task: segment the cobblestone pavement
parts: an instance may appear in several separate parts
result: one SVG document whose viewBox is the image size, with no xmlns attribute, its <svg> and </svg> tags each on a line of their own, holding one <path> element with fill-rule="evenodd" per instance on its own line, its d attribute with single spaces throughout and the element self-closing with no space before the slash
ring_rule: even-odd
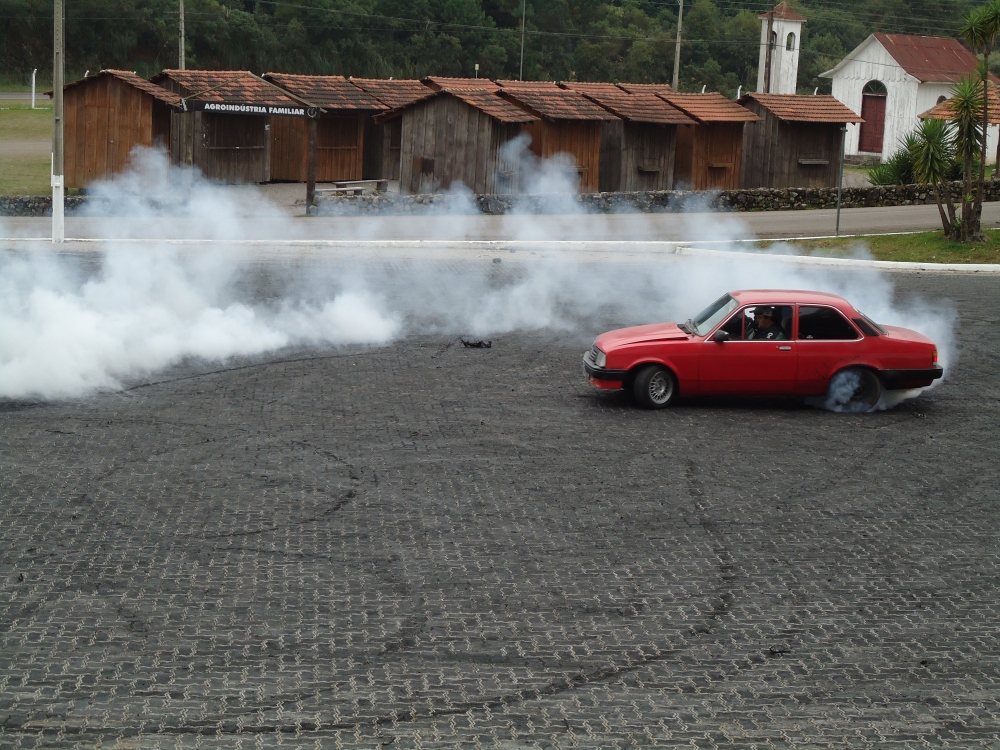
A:
<svg viewBox="0 0 1000 750">
<path fill-rule="evenodd" d="M 956 300 L 961 316 L 958 366 L 939 389 L 873 416 L 832 414 L 793 403 L 695 402 L 657 413 L 636 410 L 620 394 L 595 392 L 580 376 L 581 341 L 550 332 L 496 336 L 490 349 L 463 348 L 454 338 L 422 337 L 377 349 L 287 352 L 211 373 L 192 364 L 132 390 L 68 403 L 0 403 L 0 747 L 138 748 L 382 747 L 623 748 L 642 746 L 754 747 L 1000 748 L 998 436 L 1000 287 L 990 278 L 905 276 L 899 289 Z"/>
</svg>

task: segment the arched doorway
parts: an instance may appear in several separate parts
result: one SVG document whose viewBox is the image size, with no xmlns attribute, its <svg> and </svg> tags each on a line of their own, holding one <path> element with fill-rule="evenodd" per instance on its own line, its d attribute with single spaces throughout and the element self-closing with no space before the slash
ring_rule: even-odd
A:
<svg viewBox="0 0 1000 750">
<path fill-rule="evenodd" d="M 867 83 L 863 90 L 862 97 L 861 118 L 865 121 L 860 125 L 859 144 L 859 152 L 881 153 L 883 149 L 884 126 L 887 92 L 885 85 L 879 81 L 874 80 Z"/>
</svg>

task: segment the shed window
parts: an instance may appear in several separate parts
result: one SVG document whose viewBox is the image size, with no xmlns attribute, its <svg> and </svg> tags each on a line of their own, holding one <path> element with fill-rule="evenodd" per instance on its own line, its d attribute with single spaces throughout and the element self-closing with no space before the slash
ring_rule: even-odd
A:
<svg viewBox="0 0 1000 750">
<path fill-rule="evenodd" d="M 793 51 L 795 47 L 795 37 L 794 33 L 788 33 L 786 40 L 786 50 Z"/>
</svg>

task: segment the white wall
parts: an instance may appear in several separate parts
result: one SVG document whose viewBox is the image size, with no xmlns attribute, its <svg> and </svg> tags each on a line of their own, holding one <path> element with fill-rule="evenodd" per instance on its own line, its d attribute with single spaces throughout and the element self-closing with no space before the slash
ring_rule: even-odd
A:
<svg viewBox="0 0 1000 750">
<path fill-rule="evenodd" d="M 774 18 L 772 28 L 777 37 L 776 45 L 772 53 L 770 93 L 783 94 L 795 94 L 797 90 L 797 73 L 801 40 L 801 32 L 802 22 Z M 764 92 L 764 73 L 766 65 L 767 37 L 767 20 L 763 18 L 762 23 L 757 88 L 758 92 Z M 792 50 L 785 49 L 788 33 L 794 34 L 795 39 Z"/>
</svg>

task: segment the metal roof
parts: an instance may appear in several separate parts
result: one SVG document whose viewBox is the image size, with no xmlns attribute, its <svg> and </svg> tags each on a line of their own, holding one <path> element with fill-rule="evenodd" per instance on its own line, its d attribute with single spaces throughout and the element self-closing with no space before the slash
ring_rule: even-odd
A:
<svg viewBox="0 0 1000 750">
<path fill-rule="evenodd" d="M 650 94 L 629 94 L 617 89 L 613 92 L 588 92 L 584 94 L 587 98 L 604 107 L 619 117 L 633 122 L 672 125 L 691 125 L 697 122 L 661 98 Z"/>
<path fill-rule="evenodd" d="M 183 89 L 182 98 L 205 102 L 234 104 L 253 104 L 301 107 L 304 102 L 248 71 L 170 70 L 165 70 L 151 79 L 154 84 L 160 85 L 168 79 L 177 83 Z"/>
<path fill-rule="evenodd" d="M 800 14 L 787 3 L 784 0 L 773 8 L 773 19 L 805 22 L 807 19 Z M 759 19 L 768 19 L 768 14 L 766 12 L 758 16 Z"/>
<path fill-rule="evenodd" d="M 486 78 L 458 78 L 438 76 L 427 76 L 421 81 L 426 85 L 436 90 L 448 89 L 453 91 L 459 89 L 482 89 L 495 91 L 500 88 L 496 83 Z"/>
<path fill-rule="evenodd" d="M 278 73 L 266 73 L 263 78 L 296 95 L 326 110 L 382 111 L 388 108 L 370 94 L 353 85 L 342 76 L 326 76 L 298 75 Z"/>
<path fill-rule="evenodd" d="M 887 34 L 878 32 L 873 35 L 896 62 L 908 73 L 922 82 L 956 82 L 977 69 L 978 61 L 975 55 L 954 38 L 897 34 Z"/>
<path fill-rule="evenodd" d="M 433 95 L 435 91 L 418 80 L 408 79 L 372 79 L 351 77 L 347 79 L 351 84 L 372 95 L 379 101 L 391 109 L 402 107 Z"/>
<path fill-rule="evenodd" d="M 836 123 L 860 123 L 864 121 L 849 108 L 831 95 L 811 95 L 748 93 L 739 100 L 740 104 L 748 100 L 754 100 L 781 120 L 791 122 Z"/>
<path fill-rule="evenodd" d="M 500 93 L 509 100 L 535 114 L 553 120 L 580 120 L 597 121 L 614 120 L 619 118 L 577 92 L 559 88 L 554 85 L 550 88 L 533 88 L 513 89 L 503 88 Z"/>
<path fill-rule="evenodd" d="M 96 79 L 103 76 L 112 76 L 150 95 L 168 105 L 177 108 L 181 107 L 181 96 L 154 84 L 131 71 L 112 69 L 103 69 L 97 73 L 64 85 L 64 90 Z M 51 96 L 52 92 L 50 90 L 47 94 Z"/>
<path fill-rule="evenodd" d="M 758 116 L 747 109 L 716 92 L 700 94 L 694 93 L 662 92 L 657 95 L 701 123 L 718 122 L 746 122 L 760 120 Z"/>
</svg>

